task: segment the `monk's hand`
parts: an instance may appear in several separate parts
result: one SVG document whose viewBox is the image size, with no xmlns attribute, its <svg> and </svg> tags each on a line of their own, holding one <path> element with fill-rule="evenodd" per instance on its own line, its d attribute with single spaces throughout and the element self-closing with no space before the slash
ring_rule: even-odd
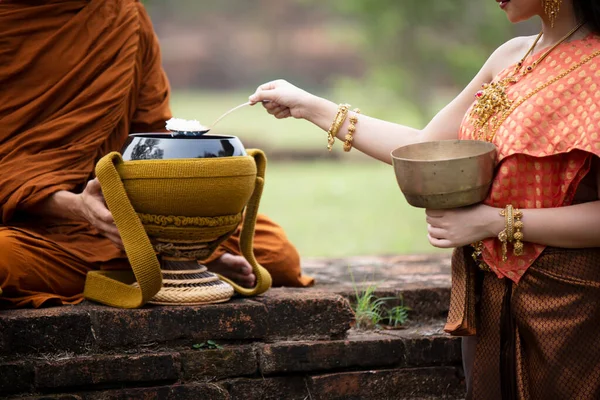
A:
<svg viewBox="0 0 600 400">
<path fill-rule="evenodd" d="M 499 214 L 499 209 L 481 204 L 462 208 L 443 210 L 438 210 L 426 209 L 426 218 L 428 226 L 428 237 L 429 241 L 434 247 L 443 248 L 453 248 L 465 246 L 490 237 L 496 237 L 500 231 L 504 230 L 504 219 Z"/>
<path fill-rule="evenodd" d="M 312 105 L 314 104 L 317 97 L 295 86 L 284 80 L 277 80 L 259 86 L 254 94 L 249 97 L 251 105 L 261 102 L 268 113 L 279 119 L 291 117 L 298 118 L 306 118 Z"/>
<path fill-rule="evenodd" d="M 112 215 L 106 205 L 98 179 L 94 179 L 88 182 L 84 190 L 80 195 L 80 215 L 99 231 L 99 233 L 111 240 L 116 246 L 122 249 L 124 248 L 120 235 L 116 226 Z"/>
</svg>

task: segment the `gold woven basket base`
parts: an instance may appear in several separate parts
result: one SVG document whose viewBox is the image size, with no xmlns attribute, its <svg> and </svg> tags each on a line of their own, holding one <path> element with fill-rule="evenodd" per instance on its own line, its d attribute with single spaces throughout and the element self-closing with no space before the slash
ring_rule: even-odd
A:
<svg viewBox="0 0 600 400">
<path fill-rule="evenodd" d="M 183 260 L 163 259 L 161 262 L 161 269 L 163 281 L 163 286 L 160 290 L 149 302 L 150 304 L 179 306 L 200 305 L 222 303 L 230 300 L 234 293 L 233 287 L 227 283 L 220 280 L 216 274 L 209 272 L 205 266 L 199 264 L 194 260 Z M 134 282 L 133 286 L 139 285 Z"/>
</svg>

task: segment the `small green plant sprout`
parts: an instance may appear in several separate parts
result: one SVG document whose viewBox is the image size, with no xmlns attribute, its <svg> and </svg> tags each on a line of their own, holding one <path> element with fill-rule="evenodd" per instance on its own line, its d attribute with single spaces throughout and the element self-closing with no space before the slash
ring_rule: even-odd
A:
<svg viewBox="0 0 600 400">
<path fill-rule="evenodd" d="M 214 341 L 212 340 L 208 340 L 208 341 L 200 343 L 194 344 L 193 343 L 192 348 L 197 350 L 206 349 L 223 349 L 223 347 L 218 344 Z"/>
<path fill-rule="evenodd" d="M 402 297 L 390 297 L 378 298 L 375 294 L 378 285 L 369 285 L 361 289 L 356 285 L 353 274 L 350 268 L 350 273 L 355 294 L 355 302 L 351 305 L 355 313 L 356 323 L 355 328 L 361 330 L 378 329 L 385 325 L 389 328 L 396 329 L 405 324 L 408 319 L 408 314 L 409 308 L 404 306 Z M 400 300 L 400 305 L 392 307 L 387 306 L 389 301 L 397 301 Z"/>
<path fill-rule="evenodd" d="M 402 297 L 400 297 L 400 305 L 387 309 L 387 325 L 393 328 L 399 328 L 407 322 L 408 318 L 408 313 L 411 308 L 404 306 Z"/>
</svg>

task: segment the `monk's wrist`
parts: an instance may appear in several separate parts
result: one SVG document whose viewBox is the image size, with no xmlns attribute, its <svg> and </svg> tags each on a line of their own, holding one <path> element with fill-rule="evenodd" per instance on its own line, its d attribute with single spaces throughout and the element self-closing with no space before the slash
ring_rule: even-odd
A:
<svg viewBox="0 0 600 400">
<path fill-rule="evenodd" d="M 77 220 L 81 220 L 83 217 L 82 203 L 80 196 L 69 191 L 61 190 L 51 195 L 45 200 L 37 205 L 33 208 L 27 211 L 33 214 L 43 217 Z"/>
</svg>

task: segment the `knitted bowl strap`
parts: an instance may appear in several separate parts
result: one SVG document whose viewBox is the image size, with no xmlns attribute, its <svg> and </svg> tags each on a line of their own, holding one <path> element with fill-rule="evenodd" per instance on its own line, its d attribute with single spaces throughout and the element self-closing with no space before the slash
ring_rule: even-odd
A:
<svg viewBox="0 0 600 400">
<path fill-rule="evenodd" d="M 96 166 L 96 175 L 101 183 L 103 195 L 121 236 L 133 273 L 129 271 L 92 271 L 88 273 L 83 296 L 88 299 L 115 307 L 126 308 L 137 308 L 142 306 L 154 296 L 162 287 L 162 277 L 158 259 L 143 226 L 128 197 L 115 165 L 123 162 L 120 153 L 112 152 L 101 159 Z M 139 284 L 139 288 L 131 286 L 136 280 Z"/>
<path fill-rule="evenodd" d="M 253 288 L 244 288 L 227 278 L 220 276 L 220 278 L 233 286 L 236 292 L 244 296 L 253 296 L 261 294 L 265 292 L 271 287 L 272 279 L 268 271 L 256 261 L 253 250 L 253 241 L 259 205 L 264 185 L 264 179 L 266 167 L 266 157 L 262 151 L 254 149 L 247 149 L 247 155 L 254 157 L 257 168 L 257 174 L 255 186 L 253 193 L 246 208 L 245 216 L 242 228 L 240 243 L 242 254 L 250 264 L 256 277 L 256 286 Z"/>
</svg>

